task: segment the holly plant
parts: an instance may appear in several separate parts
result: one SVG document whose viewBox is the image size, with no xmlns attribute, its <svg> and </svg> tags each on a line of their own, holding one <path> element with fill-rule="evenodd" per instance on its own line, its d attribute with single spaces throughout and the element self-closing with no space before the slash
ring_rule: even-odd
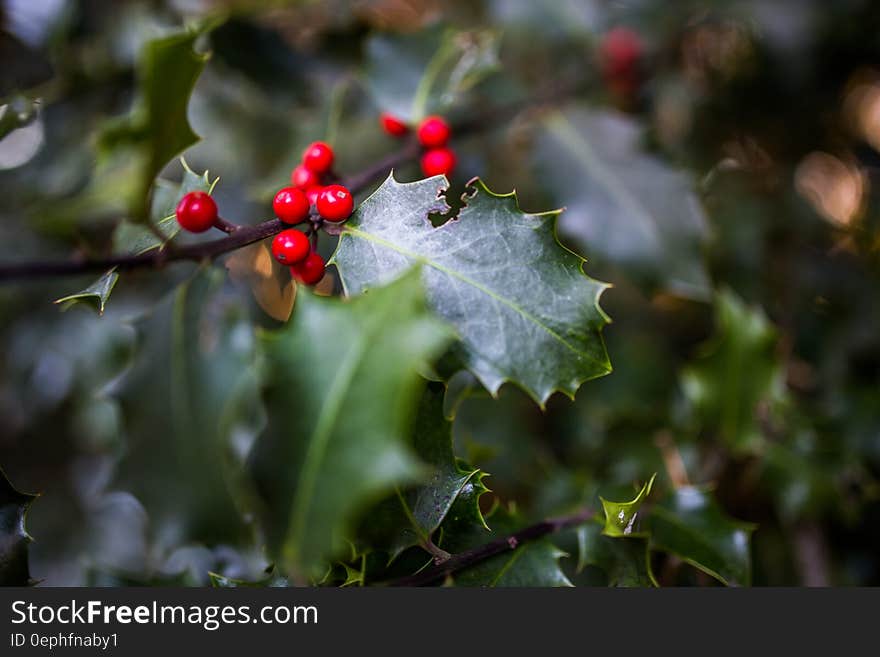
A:
<svg viewBox="0 0 880 657">
<path fill-rule="evenodd" d="M 854 515 L 875 483 L 854 442 L 840 454 L 845 481 L 819 467 L 823 432 L 844 416 L 801 404 L 793 377 L 804 343 L 791 323 L 798 306 L 763 308 L 743 276 L 761 254 L 718 247 L 718 240 L 764 240 L 763 225 L 730 236 L 712 223 L 731 208 L 724 185 L 746 187 L 723 167 L 715 170 L 672 122 L 717 120 L 713 84 L 724 86 L 754 54 L 752 37 L 679 8 L 686 57 L 662 56 L 679 35 L 657 24 L 649 1 L 640 11 L 597 6 L 594 13 L 537 2 L 509 11 L 492 2 L 465 20 L 451 8 L 439 23 L 423 15 L 411 26 L 396 14 L 310 4 L 268 11 L 245 5 L 209 15 L 187 15 L 174 4 L 111 3 L 108 25 L 129 27 L 111 36 L 91 8 L 54 23 L 57 36 L 35 51 L 23 46 L 2 88 L 4 144 L 38 125 L 45 144 L 34 158 L 0 173 L 17 236 L 0 253 L 0 305 L 3 315 L 0 399 L 0 581 L 5 584 L 181 584 L 227 586 L 573 586 L 745 585 L 793 579 L 768 575 L 785 552 L 776 534 L 807 532 L 846 490 Z M 127 89 L 132 107 L 108 99 Z M 717 54 L 693 54 L 722 38 Z"/>
</svg>

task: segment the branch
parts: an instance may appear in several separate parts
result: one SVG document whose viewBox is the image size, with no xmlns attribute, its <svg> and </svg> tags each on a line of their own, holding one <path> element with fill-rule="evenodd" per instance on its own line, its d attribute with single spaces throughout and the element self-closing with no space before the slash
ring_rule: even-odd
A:
<svg viewBox="0 0 880 657">
<path fill-rule="evenodd" d="M 112 269 L 125 270 L 146 267 L 160 267 L 172 261 L 198 261 L 215 258 L 221 255 L 275 235 L 286 227 L 279 219 L 273 219 L 256 225 L 235 227 L 223 221 L 219 228 L 229 234 L 225 237 L 206 242 L 179 247 L 172 245 L 137 255 L 125 254 L 101 258 L 80 258 L 52 261 L 38 261 L 10 264 L 0 264 L 0 281 L 17 279 L 102 272 Z M 369 184 L 395 167 L 417 156 L 419 152 L 418 144 L 413 140 L 408 140 L 404 146 L 360 172 L 342 181 L 354 194 L 364 190 Z"/>
<path fill-rule="evenodd" d="M 236 227 L 223 221 L 219 227 L 228 236 L 211 241 L 180 247 L 169 244 L 165 247 L 137 255 L 125 254 L 114 255 L 104 258 L 90 258 L 84 257 L 62 260 L 0 264 L 0 282 L 18 279 L 102 272 L 112 269 L 123 270 L 152 267 L 157 268 L 175 261 L 199 261 L 213 258 L 275 235 L 285 227 L 277 218 L 256 225 Z M 588 85 L 582 80 L 575 82 L 556 82 L 527 99 L 500 106 L 489 107 L 481 112 L 474 112 L 466 120 L 458 122 L 453 126 L 453 134 L 459 137 L 479 132 L 503 123 L 522 110 L 551 102 L 555 103 L 584 89 Z M 354 193 L 362 191 L 372 182 L 397 166 L 418 157 L 420 150 L 417 141 L 411 136 L 401 148 L 360 172 L 340 181 Z"/>
<path fill-rule="evenodd" d="M 421 586 L 430 584 L 453 573 L 467 568 L 502 553 L 516 550 L 524 543 L 579 525 L 592 519 L 595 511 L 587 508 L 579 512 L 568 516 L 545 520 L 525 528 L 517 532 L 463 552 L 453 555 L 449 558 L 413 575 L 404 577 L 388 582 L 388 586 Z"/>
</svg>

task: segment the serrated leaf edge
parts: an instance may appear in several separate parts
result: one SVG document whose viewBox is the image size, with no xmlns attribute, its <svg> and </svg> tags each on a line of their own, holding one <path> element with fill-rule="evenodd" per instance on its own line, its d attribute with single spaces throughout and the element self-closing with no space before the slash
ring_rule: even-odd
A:
<svg viewBox="0 0 880 657">
<path fill-rule="evenodd" d="M 551 219 L 551 229 L 554 241 L 562 250 L 580 260 L 580 273 L 588 280 L 597 283 L 598 287 L 593 304 L 603 322 L 596 329 L 605 357 L 604 362 L 593 360 L 605 370 L 600 373 L 573 379 L 570 388 L 563 384 L 540 391 L 533 390 L 508 377 L 501 377 L 495 386 L 488 385 L 475 373 L 473 373 L 495 399 L 504 383 L 509 383 L 523 390 L 542 410 L 546 410 L 546 402 L 556 392 L 560 392 L 573 400 L 580 387 L 587 381 L 607 375 L 613 370 L 601 330 L 613 321 L 601 307 L 600 300 L 602 293 L 613 285 L 590 277 L 582 268 L 587 260 L 560 242 L 558 232 L 558 218 L 564 208 L 535 213 L 526 212 L 522 210 L 515 190 L 505 194 L 494 193 L 478 176 L 469 181 L 467 187 L 475 189 L 473 193 L 464 192 L 461 200 L 466 203 L 481 190 L 496 199 L 512 199 L 518 212 L 531 217 L 547 217 Z M 529 319 L 577 353 L 581 353 L 532 315 L 506 299 L 497 295 L 480 284 L 435 263 L 418 254 L 411 253 L 386 240 L 343 224 L 336 250 L 327 263 L 337 265 L 335 258 L 345 237 L 359 237 L 385 246 L 422 264 L 432 267 L 470 284 Z M 395 177 L 393 168 L 386 179 L 361 204 L 365 203 L 378 193 L 388 182 L 401 187 L 421 184 L 426 180 L 436 179 L 439 184 L 438 199 L 442 199 L 451 185 L 444 174 L 408 183 L 399 182 Z M 345 279 L 337 266 L 337 270 L 345 295 L 349 294 Z M 451 222 L 458 221 L 458 214 L 450 217 L 439 229 Z"/>
</svg>

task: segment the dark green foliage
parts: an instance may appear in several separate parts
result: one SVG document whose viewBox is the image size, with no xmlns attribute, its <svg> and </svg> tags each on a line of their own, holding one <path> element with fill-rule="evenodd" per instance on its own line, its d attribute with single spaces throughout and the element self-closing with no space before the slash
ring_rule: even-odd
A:
<svg viewBox="0 0 880 657">
<path fill-rule="evenodd" d="M 72 279 L 0 280 L 0 464 L 27 496 L 0 475 L 0 583 L 370 586 L 413 576 L 527 528 L 547 530 L 429 583 L 460 586 L 880 584 L 880 331 L 876 114 L 880 85 L 876 2 L 729 3 L 716 0 L 682 3 L 449 2 L 429 17 L 418 3 L 294 3 L 271 10 L 235 7 L 228 15 L 179 15 L 181 3 L 96 1 L 31 25 L 5 20 L 0 30 L 0 264 L 141 254 L 165 255 L 224 236 L 179 234 L 173 208 L 187 190 L 210 191 L 226 220 L 249 226 L 271 219 L 270 201 L 307 144 L 320 138 L 333 144 L 340 179 L 376 174 L 357 189 L 358 208 L 349 222 L 319 236 L 329 275 L 315 292 L 294 288 L 260 243 L 209 262 L 167 262 L 148 269 L 94 268 Z M 379 130 L 379 110 L 412 123 L 433 112 L 448 118 L 459 165 L 451 179 L 421 177 L 416 148 L 380 167 L 394 149 L 408 147 Z M 623 24 L 641 35 L 645 54 L 634 89 L 603 76 L 599 52 L 607 30 Z"/>
</svg>

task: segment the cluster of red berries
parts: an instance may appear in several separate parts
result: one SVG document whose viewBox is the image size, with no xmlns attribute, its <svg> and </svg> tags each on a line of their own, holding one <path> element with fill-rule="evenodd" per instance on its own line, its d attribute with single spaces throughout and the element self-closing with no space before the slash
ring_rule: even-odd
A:
<svg viewBox="0 0 880 657">
<path fill-rule="evenodd" d="M 313 217 L 312 234 L 317 236 L 315 222 L 325 221 L 335 223 L 347 220 L 354 210 L 354 200 L 352 194 L 345 186 L 338 184 L 324 184 L 332 175 L 334 156 L 332 148 L 324 142 L 315 142 L 305 149 L 301 163 L 292 170 L 291 177 L 292 185 L 279 190 L 273 200 L 273 209 L 279 220 L 286 224 L 297 225 Z M 304 284 L 315 285 L 324 275 L 325 264 L 323 258 L 318 254 L 306 233 L 291 228 L 281 231 L 272 241 L 272 254 L 279 263 L 290 266 L 292 276 Z"/>
<path fill-rule="evenodd" d="M 273 200 L 273 209 L 276 216 L 283 224 L 295 225 L 310 221 L 305 232 L 292 228 L 285 229 L 276 235 L 272 243 L 272 254 L 279 263 L 290 267 L 291 276 L 308 286 L 318 283 L 324 277 L 325 261 L 315 249 L 318 226 L 323 222 L 339 223 L 349 218 L 354 209 L 354 200 L 350 191 L 341 184 L 323 184 L 333 177 L 332 170 L 334 155 L 332 148 L 324 142 L 315 142 L 304 151 L 301 164 L 294 168 L 291 175 L 293 185 L 279 189 Z M 218 223 L 217 206 L 211 196 L 203 192 L 190 192 L 181 199 L 176 210 L 177 221 L 182 228 L 191 232 L 204 232 Z"/>
<path fill-rule="evenodd" d="M 441 116 L 428 116 L 417 126 L 416 135 L 424 150 L 420 162 L 423 173 L 427 176 L 442 175 L 450 176 L 456 165 L 457 160 L 454 152 L 447 144 L 451 134 L 449 126 Z M 395 137 L 405 136 L 409 131 L 409 125 L 389 113 L 381 113 L 380 122 L 385 132 Z"/>
</svg>

